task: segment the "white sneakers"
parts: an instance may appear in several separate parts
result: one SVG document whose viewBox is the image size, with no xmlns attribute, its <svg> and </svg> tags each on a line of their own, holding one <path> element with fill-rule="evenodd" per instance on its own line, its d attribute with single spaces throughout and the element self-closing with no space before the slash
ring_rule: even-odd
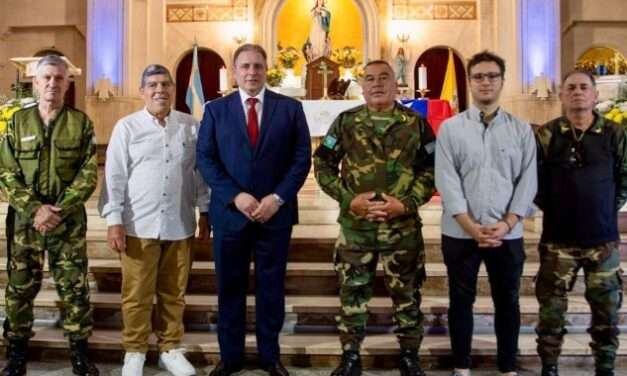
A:
<svg viewBox="0 0 627 376">
<path fill-rule="evenodd" d="M 124 360 L 124 364 L 121 375 L 124 376 L 143 376 L 143 368 L 145 361 L 145 353 L 137 352 L 126 352 Z"/>
<path fill-rule="evenodd" d="M 184 355 L 185 352 L 184 349 L 173 349 L 166 352 L 161 352 L 159 359 L 159 367 L 166 369 L 170 373 L 175 376 L 191 376 L 196 374 L 195 368 L 191 365 Z"/>
</svg>

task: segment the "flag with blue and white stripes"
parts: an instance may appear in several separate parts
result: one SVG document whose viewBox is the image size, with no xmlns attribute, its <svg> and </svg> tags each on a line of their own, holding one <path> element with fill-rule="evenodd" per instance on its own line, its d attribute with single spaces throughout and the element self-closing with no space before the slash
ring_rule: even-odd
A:
<svg viewBox="0 0 627 376">
<path fill-rule="evenodd" d="M 198 62 L 198 52 L 197 45 L 194 43 L 193 56 L 193 61 L 185 102 L 189 109 L 191 114 L 198 120 L 202 119 L 204 103 L 205 103 L 201 79 Z"/>
</svg>

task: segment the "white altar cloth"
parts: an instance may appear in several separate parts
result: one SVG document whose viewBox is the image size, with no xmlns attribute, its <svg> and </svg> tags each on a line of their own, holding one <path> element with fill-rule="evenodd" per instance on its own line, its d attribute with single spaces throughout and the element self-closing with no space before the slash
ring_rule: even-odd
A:
<svg viewBox="0 0 627 376">
<path fill-rule="evenodd" d="M 351 108 L 361 105 L 365 103 L 363 100 L 301 100 L 309 128 L 311 137 L 318 137 L 325 136 L 332 123 L 340 113 Z"/>
</svg>

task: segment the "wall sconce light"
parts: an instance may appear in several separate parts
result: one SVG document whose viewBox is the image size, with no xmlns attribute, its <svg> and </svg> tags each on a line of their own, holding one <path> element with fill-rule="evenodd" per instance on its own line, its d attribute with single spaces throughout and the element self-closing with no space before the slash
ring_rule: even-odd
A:
<svg viewBox="0 0 627 376">
<path fill-rule="evenodd" d="M 543 73 L 539 74 L 541 75 L 535 77 L 533 82 L 529 89 L 530 94 L 534 94 L 538 99 L 543 100 L 547 100 L 550 96 L 553 90 L 552 89 L 553 86 L 551 80 Z"/>
<path fill-rule="evenodd" d="M 94 89 L 95 93 L 100 101 L 105 101 L 110 100 L 111 96 L 115 96 L 115 92 L 114 87 L 111 80 L 107 77 L 103 77 L 96 82 Z"/>
<path fill-rule="evenodd" d="M 233 40 L 238 46 L 246 42 L 251 34 L 251 26 L 249 22 L 245 21 L 230 21 L 230 27 L 231 33 Z"/>
</svg>

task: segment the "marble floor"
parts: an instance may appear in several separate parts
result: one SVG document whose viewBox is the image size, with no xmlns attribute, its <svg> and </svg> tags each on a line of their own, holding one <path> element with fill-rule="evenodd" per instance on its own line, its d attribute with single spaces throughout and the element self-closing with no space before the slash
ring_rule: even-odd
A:
<svg viewBox="0 0 627 376">
<path fill-rule="evenodd" d="M 34 362 L 29 363 L 28 372 L 28 376 L 73 376 L 71 369 L 68 367 L 68 363 L 64 362 L 55 363 L 51 362 Z M 292 376 L 328 376 L 332 370 L 328 368 L 288 368 Z M 121 373 L 121 365 L 117 364 L 98 364 L 102 376 L 119 376 Z M 562 368 L 560 374 L 567 376 L 590 376 L 593 372 L 589 370 Z M 397 370 L 365 370 L 363 376 L 396 376 L 399 374 Z M 144 376 L 168 376 L 170 374 L 153 366 L 148 365 L 144 371 Z M 237 376 L 265 376 L 268 374 L 260 370 L 248 370 L 237 373 Z M 472 373 L 472 376 L 497 376 L 498 372 L 487 370 L 477 370 Z M 535 376 L 539 375 L 539 370 L 520 370 L 519 376 Z M 445 371 L 429 371 L 428 376 L 449 376 L 451 372 Z M 204 368 L 200 368 L 196 371 L 198 376 L 208 375 L 212 368 L 211 366 Z M 617 370 L 616 376 L 627 376 L 627 369 L 623 370 Z"/>
</svg>

